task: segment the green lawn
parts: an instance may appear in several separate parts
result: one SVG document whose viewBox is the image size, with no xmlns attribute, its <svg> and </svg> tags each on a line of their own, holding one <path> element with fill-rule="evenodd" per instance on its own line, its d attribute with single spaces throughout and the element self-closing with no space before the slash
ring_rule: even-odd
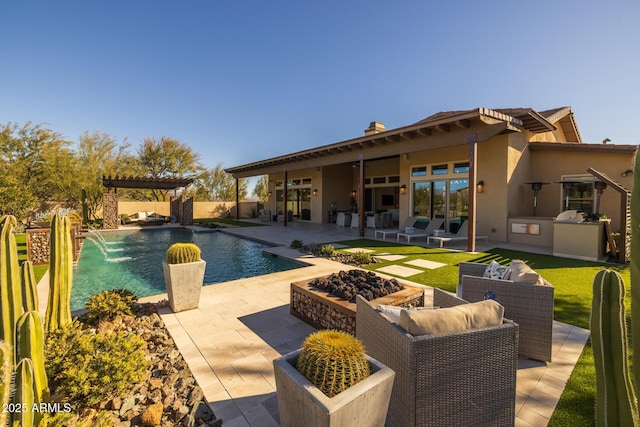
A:
<svg viewBox="0 0 640 427">
<path fill-rule="evenodd" d="M 442 249 L 403 245 L 390 242 L 362 239 L 349 241 L 336 242 L 347 246 L 371 249 L 379 253 L 401 254 L 408 257 L 398 261 L 387 261 L 364 267 L 374 271 L 385 266 L 402 263 L 419 258 L 447 264 L 443 267 L 406 278 L 411 281 L 455 292 L 458 281 L 458 263 L 464 261 L 489 263 L 492 259 L 507 265 L 512 259 L 523 259 L 555 287 L 555 303 L 554 318 L 559 321 L 588 329 L 592 294 L 592 282 L 597 272 L 604 268 L 617 270 L 624 279 L 627 287 L 627 307 L 630 307 L 630 274 L 627 266 L 606 264 L 500 249 L 493 249 L 487 252 L 472 254 Z M 595 388 L 595 371 L 591 344 L 588 342 L 566 386 L 563 394 L 550 421 L 549 426 L 594 426 Z"/>
<path fill-rule="evenodd" d="M 16 238 L 18 253 L 18 259 L 20 264 L 27 259 L 26 234 L 16 234 Z M 44 276 L 44 275 L 48 269 L 48 265 L 39 265 L 34 267 L 34 274 L 37 282 Z"/>
</svg>

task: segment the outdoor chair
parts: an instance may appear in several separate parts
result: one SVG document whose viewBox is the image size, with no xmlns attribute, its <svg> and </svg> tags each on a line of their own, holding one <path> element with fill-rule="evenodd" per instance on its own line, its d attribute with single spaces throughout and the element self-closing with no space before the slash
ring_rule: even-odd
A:
<svg viewBox="0 0 640 427">
<path fill-rule="evenodd" d="M 359 215 L 357 212 L 353 212 L 351 215 L 351 219 L 350 228 L 354 228 L 358 229 L 359 227 Z"/>
<path fill-rule="evenodd" d="M 368 354 L 392 369 L 396 373 L 386 424 L 391 426 L 514 426 L 515 417 L 518 324 L 505 319 L 501 325 L 447 334 L 416 336 L 407 333 L 398 325 L 393 323 L 362 297 L 357 296 L 356 335 L 363 343 Z M 434 288 L 433 306 L 448 307 L 467 303 L 447 292 Z"/>
<path fill-rule="evenodd" d="M 375 229 L 375 235 L 376 239 L 380 233 L 382 236 L 383 240 L 385 240 L 387 235 L 391 236 L 395 235 L 404 230 L 408 227 L 413 227 L 418 218 L 412 217 L 408 217 L 405 221 L 401 228 L 393 229 Z"/>
<path fill-rule="evenodd" d="M 272 211 L 268 210 L 261 209 L 259 212 L 259 220 L 262 222 L 270 222 L 271 220 L 271 212 Z"/>
<path fill-rule="evenodd" d="M 549 362 L 552 358 L 552 338 L 554 307 L 554 287 L 546 281 L 542 284 L 538 284 L 482 277 L 488 264 L 465 262 L 459 262 L 459 275 L 458 296 L 465 300 L 472 302 L 483 300 L 487 292 L 493 292 L 492 297 L 505 308 L 505 317 L 510 319 L 519 324 L 519 338 L 518 353 L 519 357 Z"/>
<path fill-rule="evenodd" d="M 382 227 L 382 219 L 380 214 L 374 213 L 376 214 L 368 214 L 366 217 L 366 228 L 372 228 L 377 229 Z"/>
<path fill-rule="evenodd" d="M 428 237 L 433 235 L 435 231 L 441 229 L 444 223 L 444 218 L 434 218 L 423 228 L 425 229 L 420 229 L 418 223 L 420 220 L 417 221 L 415 225 L 416 230 L 412 232 L 408 232 L 406 231 L 397 233 L 397 241 L 400 241 L 400 237 L 405 237 L 409 244 L 412 238 Z"/>
<path fill-rule="evenodd" d="M 468 240 L 468 223 L 465 221 L 462 222 L 456 233 L 445 233 L 436 237 L 435 235 L 427 237 L 427 246 L 429 246 L 432 240 L 439 243 L 440 248 L 442 248 L 445 242 L 458 241 L 464 241 Z M 475 240 L 485 240 L 485 243 L 488 244 L 488 236 L 480 235 L 476 235 Z"/>
</svg>

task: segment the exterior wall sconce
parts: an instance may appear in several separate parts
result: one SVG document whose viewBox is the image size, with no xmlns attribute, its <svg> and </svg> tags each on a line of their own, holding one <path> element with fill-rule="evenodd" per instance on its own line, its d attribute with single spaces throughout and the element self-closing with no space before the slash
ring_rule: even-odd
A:
<svg viewBox="0 0 640 427">
<path fill-rule="evenodd" d="M 631 169 L 626 169 L 625 171 L 621 172 L 621 174 L 620 175 L 624 177 L 629 176 L 627 175 L 633 174 L 633 170 Z"/>
<path fill-rule="evenodd" d="M 478 193 L 482 193 L 484 192 L 484 188 L 485 184 L 483 180 L 479 180 L 477 184 L 477 191 Z"/>
<path fill-rule="evenodd" d="M 317 196 L 318 194 L 318 189 L 314 189 L 312 192 L 313 196 Z"/>
<path fill-rule="evenodd" d="M 351 197 L 356 197 L 357 193 L 357 192 L 356 190 L 352 190 L 351 195 Z"/>
<path fill-rule="evenodd" d="M 403 184 L 403 185 L 400 186 L 400 194 L 406 194 L 407 188 L 407 186 Z"/>
<path fill-rule="evenodd" d="M 268 197 L 271 197 L 272 196 L 272 192 L 270 191 L 268 191 Z"/>
</svg>

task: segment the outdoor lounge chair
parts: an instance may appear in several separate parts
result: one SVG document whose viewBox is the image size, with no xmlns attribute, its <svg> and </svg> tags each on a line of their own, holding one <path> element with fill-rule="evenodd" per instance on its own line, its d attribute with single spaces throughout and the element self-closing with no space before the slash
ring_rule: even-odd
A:
<svg viewBox="0 0 640 427">
<path fill-rule="evenodd" d="M 383 240 L 385 240 L 387 235 L 392 236 L 390 235 L 395 235 L 404 230 L 408 227 L 413 227 L 418 218 L 412 217 L 408 217 L 405 221 L 401 228 L 395 229 L 375 229 L 375 235 L 376 239 L 380 233 L 382 236 Z"/>
<path fill-rule="evenodd" d="M 470 302 L 483 300 L 487 291 L 493 292 L 496 300 L 505 308 L 505 316 L 519 324 L 519 340 L 518 353 L 519 357 L 543 361 L 551 361 L 552 355 L 552 335 L 554 312 L 554 287 L 544 280 L 545 285 L 482 277 L 487 265 L 479 263 L 459 262 L 459 285 L 458 296 Z"/>
<path fill-rule="evenodd" d="M 411 243 L 410 242 L 412 238 L 427 237 L 432 236 L 435 230 L 441 229 L 444 223 L 444 218 L 433 218 L 423 230 L 418 227 L 418 223 L 416 221 L 416 231 L 411 233 L 403 232 L 399 232 L 397 235 L 397 241 L 400 241 L 400 237 L 406 237 L 407 243 Z"/>
<path fill-rule="evenodd" d="M 431 236 L 427 237 L 427 246 L 429 246 L 432 240 L 439 243 L 440 248 L 442 248 L 445 242 L 458 241 L 464 241 L 468 240 L 468 223 L 464 220 L 456 233 L 444 233 L 443 235 L 435 236 Z M 480 235 L 481 236 L 476 235 L 476 240 L 485 240 L 485 243 L 488 244 L 488 236 Z"/>
<path fill-rule="evenodd" d="M 515 421 L 516 378 L 517 360 L 518 325 L 506 319 L 501 325 L 440 335 L 413 336 L 398 325 L 393 323 L 362 297 L 357 296 L 356 335 L 363 343 L 368 354 L 392 369 L 396 373 L 386 422 L 388 426 L 513 426 Z M 446 307 L 467 303 L 435 287 L 433 306 Z"/>
</svg>

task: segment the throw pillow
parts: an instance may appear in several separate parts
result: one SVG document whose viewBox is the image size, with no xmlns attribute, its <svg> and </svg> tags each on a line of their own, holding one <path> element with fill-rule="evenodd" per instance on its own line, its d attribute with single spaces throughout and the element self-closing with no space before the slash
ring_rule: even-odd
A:
<svg viewBox="0 0 640 427">
<path fill-rule="evenodd" d="M 444 334 L 499 325 L 503 323 L 504 307 L 494 300 L 485 300 L 483 301 L 435 310 L 403 310 L 400 314 L 400 326 L 404 328 L 407 332 L 415 336 L 426 335 Z"/>
<path fill-rule="evenodd" d="M 520 260 L 512 260 L 510 265 L 511 273 L 510 280 L 517 282 L 522 282 L 539 284 L 543 284 L 545 283 L 542 277 L 528 266 L 524 261 Z"/>
<path fill-rule="evenodd" d="M 510 278 L 511 271 L 509 266 L 504 266 L 500 264 L 494 260 L 487 266 L 482 276 L 486 278 L 507 280 Z"/>
</svg>

